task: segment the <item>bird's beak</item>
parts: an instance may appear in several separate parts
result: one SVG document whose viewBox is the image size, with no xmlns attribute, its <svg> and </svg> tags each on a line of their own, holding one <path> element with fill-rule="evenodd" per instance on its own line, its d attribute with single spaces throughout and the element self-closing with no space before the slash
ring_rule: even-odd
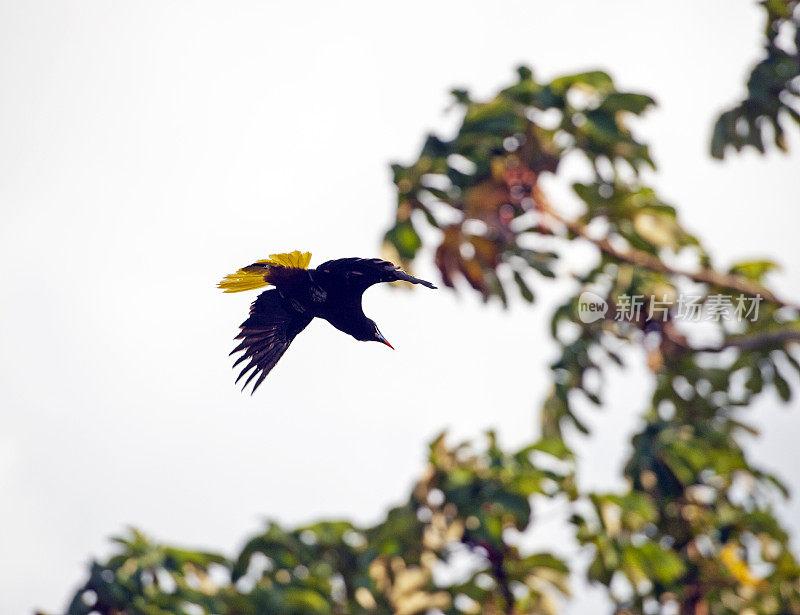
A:
<svg viewBox="0 0 800 615">
<path fill-rule="evenodd" d="M 386 345 L 392 349 L 394 349 L 393 347 L 380 332 L 381 331 L 376 331 L 376 340 Z"/>
</svg>

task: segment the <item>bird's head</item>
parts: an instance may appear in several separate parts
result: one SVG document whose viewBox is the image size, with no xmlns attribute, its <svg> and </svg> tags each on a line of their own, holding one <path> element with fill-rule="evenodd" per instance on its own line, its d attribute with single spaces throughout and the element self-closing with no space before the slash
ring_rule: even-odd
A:
<svg viewBox="0 0 800 615">
<path fill-rule="evenodd" d="M 362 341 L 374 341 L 382 343 L 393 349 L 393 347 L 385 338 L 378 328 L 375 322 L 370 319 L 365 319 L 364 323 L 360 331 L 353 336 Z"/>
</svg>

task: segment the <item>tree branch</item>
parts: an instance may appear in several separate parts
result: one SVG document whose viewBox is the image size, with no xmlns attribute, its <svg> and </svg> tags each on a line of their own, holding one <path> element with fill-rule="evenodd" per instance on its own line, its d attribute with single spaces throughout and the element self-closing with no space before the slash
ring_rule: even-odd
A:
<svg viewBox="0 0 800 615">
<path fill-rule="evenodd" d="M 649 270 L 669 275 L 686 277 L 694 281 L 728 289 L 752 296 L 760 295 L 765 300 L 778 305 L 800 309 L 800 307 L 777 298 L 772 292 L 759 283 L 739 275 L 721 273 L 709 268 L 702 268 L 695 272 L 676 269 L 665 264 L 660 258 L 645 251 L 629 248 L 624 251 L 615 248 L 608 239 L 592 237 L 585 225 L 568 219 L 555 211 L 540 187 L 533 187 L 534 199 L 541 211 L 562 224 L 574 234 L 590 242 L 603 252 L 616 259 Z"/>
</svg>

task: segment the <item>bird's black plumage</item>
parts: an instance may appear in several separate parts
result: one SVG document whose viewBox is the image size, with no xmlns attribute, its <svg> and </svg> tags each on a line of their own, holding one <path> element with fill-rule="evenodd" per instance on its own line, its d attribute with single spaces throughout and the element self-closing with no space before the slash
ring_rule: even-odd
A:
<svg viewBox="0 0 800 615">
<path fill-rule="evenodd" d="M 255 379 L 252 391 L 256 390 L 287 349 L 293 340 L 315 317 L 324 319 L 338 329 L 362 341 L 379 341 L 391 347 L 372 320 L 364 315 L 361 304 L 363 292 L 375 283 L 403 281 L 435 288 L 431 283 L 408 274 L 390 262 L 378 259 L 344 258 L 325 262 L 315 269 L 285 266 L 269 261 L 261 261 L 239 271 L 240 277 L 228 276 L 235 281 L 226 287 L 224 280 L 220 287 L 229 288 L 260 275 L 264 281 L 258 285 L 273 284 L 275 288 L 262 292 L 252 304 L 249 318 L 241 324 L 240 343 L 231 353 L 244 352 L 233 365 L 245 364 L 237 379 L 237 383 L 249 372 L 243 388 Z M 251 282 L 248 288 L 256 287 Z"/>
</svg>

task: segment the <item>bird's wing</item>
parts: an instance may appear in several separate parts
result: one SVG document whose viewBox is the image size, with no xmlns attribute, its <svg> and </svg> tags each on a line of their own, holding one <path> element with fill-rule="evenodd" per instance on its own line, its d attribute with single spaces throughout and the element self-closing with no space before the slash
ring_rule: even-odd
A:
<svg viewBox="0 0 800 615">
<path fill-rule="evenodd" d="M 283 298 L 279 292 L 271 289 L 264 292 L 252 304 L 249 318 L 240 327 L 242 332 L 235 339 L 243 340 L 230 354 L 245 351 L 234 363 L 234 367 L 245 361 L 250 360 L 236 379 L 237 383 L 251 370 L 242 390 L 258 375 L 251 393 L 255 391 L 288 348 L 295 336 L 301 332 L 312 320 L 313 316 L 297 310 Z"/>
<path fill-rule="evenodd" d="M 344 258 L 325 262 L 317 267 L 317 271 L 323 271 L 341 276 L 349 286 L 362 292 L 372 285 L 381 282 L 405 281 L 415 284 L 421 284 L 429 288 L 436 288 L 432 283 L 412 276 L 405 272 L 393 263 L 379 259 Z"/>
</svg>

